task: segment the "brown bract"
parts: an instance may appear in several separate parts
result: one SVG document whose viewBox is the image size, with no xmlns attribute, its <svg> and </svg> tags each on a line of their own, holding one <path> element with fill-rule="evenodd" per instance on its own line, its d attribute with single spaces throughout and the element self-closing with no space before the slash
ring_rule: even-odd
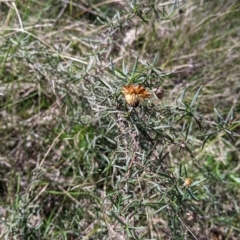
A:
<svg viewBox="0 0 240 240">
<path fill-rule="evenodd" d="M 158 89 L 154 89 L 155 95 L 156 95 L 158 99 L 162 99 L 164 96 L 164 89 L 161 87 L 156 88 Z"/>
<path fill-rule="evenodd" d="M 123 95 L 124 93 L 125 99 L 128 104 L 129 105 L 133 107 L 137 107 L 139 105 L 140 101 L 150 97 L 150 93 L 143 87 L 139 85 L 133 86 L 135 85 L 127 85 L 123 87 L 122 91 Z"/>
</svg>

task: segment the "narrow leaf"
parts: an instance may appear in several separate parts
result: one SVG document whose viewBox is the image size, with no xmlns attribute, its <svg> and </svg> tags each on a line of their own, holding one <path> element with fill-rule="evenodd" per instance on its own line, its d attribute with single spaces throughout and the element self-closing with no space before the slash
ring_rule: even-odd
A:
<svg viewBox="0 0 240 240">
<path fill-rule="evenodd" d="M 127 68 L 126 68 L 124 60 L 123 59 L 122 66 L 122 72 L 123 72 L 126 77 L 127 75 Z"/>
<path fill-rule="evenodd" d="M 114 66 L 112 58 L 110 58 L 110 68 L 114 75 L 115 76 L 116 76 L 115 69 L 114 71 Z"/>
<path fill-rule="evenodd" d="M 131 77 L 133 77 L 136 71 L 138 63 L 138 55 L 135 62 L 135 63 L 132 70 Z"/>
<path fill-rule="evenodd" d="M 155 65 L 158 60 L 159 56 L 159 54 L 157 52 L 154 57 L 154 59 L 152 65 L 153 67 Z"/>
<path fill-rule="evenodd" d="M 214 110 L 218 117 L 223 121 L 224 121 L 223 117 L 222 116 L 215 107 Z"/>
<path fill-rule="evenodd" d="M 198 89 L 191 102 L 190 107 L 192 107 L 197 99 L 203 86 L 203 85 L 199 87 L 201 88 Z"/>
<path fill-rule="evenodd" d="M 181 94 L 179 98 L 179 103 L 183 103 L 183 100 L 185 96 L 186 90 L 187 89 L 184 89 Z M 185 104 L 184 103 L 184 105 L 185 105 Z"/>
<path fill-rule="evenodd" d="M 155 213 L 156 214 L 160 212 L 164 209 L 170 205 L 168 204 L 165 205 L 158 209 Z"/>
<path fill-rule="evenodd" d="M 234 116 L 233 115 L 233 105 L 229 111 L 228 116 L 226 118 L 225 122 L 228 123 L 228 122 L 233 120 Z"/>
</svg>

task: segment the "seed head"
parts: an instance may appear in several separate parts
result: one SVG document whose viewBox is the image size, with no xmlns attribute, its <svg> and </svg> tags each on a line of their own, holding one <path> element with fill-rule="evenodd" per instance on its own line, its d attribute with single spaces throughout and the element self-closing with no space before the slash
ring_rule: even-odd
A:
<svg viewBox="0 0 240 240">
<path fill-rule="evenodd" d="M 184 184 L 185 187 L 187 187 L 191 185 L 193 181 L 192 182 L 192 178 L 186 178 Z"/>
<path fill-rule="evenodd" d="M 133 107 L 137 107 L 139 105 L 140 101 L 150 97 L 150 93 L 143 87 L 139 85 L 133 86 L 135 85 L 127 85 L 122 88 L 122 93 L 124 94 L 125 98 L 125 99 L 128 104 L 129 105 Z"/>
<path fill-rule="evenodd" d="M 164 89 L 161 87 L 157 87 L 159 88 L 154 89 L 154 93 L 155 93 L 158 99 L 162 99 L 164 96 Z"/>
</svg>

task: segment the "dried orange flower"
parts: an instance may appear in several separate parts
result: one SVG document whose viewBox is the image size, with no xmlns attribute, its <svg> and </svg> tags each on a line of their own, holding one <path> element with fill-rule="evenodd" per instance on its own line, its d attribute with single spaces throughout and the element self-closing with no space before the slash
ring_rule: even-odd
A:
<svg viewBox="0 0 240 240">
<path fill-rule="evenodd" d="M 192 179 L 190 178 L 186 178 L 184 184 L 185 187 L 187 187 L 192 184 Z"/>
<path fill-rule="evenodd" d="M 139 105 L 140 101 L 146 98 L 148 98 L 150 97 L 150 93 L 143 87 L 138 85 L 134 86 L 135 85 L 128 85 L 123 87 L 122 92 L 124 94 L 126 102 L 131 106 L 133 107 L 137 107 Z"/>
</svg>

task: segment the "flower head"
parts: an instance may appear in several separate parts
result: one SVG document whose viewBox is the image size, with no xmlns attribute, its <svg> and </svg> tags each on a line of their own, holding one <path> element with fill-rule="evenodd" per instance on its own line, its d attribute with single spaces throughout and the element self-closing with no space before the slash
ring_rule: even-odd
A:
<svg viewBox="0 0 240 240">
<path fill-rule="evenodd" d="M 134 86 L 135 85 L 127 85 L 123 87 L 122 92 L 124 94 L 126 102 L 131 106 L 133 107 L 137 107 L 139 105 L 140 101 L 146 98 L 148 98 L 150 97 L 150 93 L 143 87 L 138 85 Z"/>
<path fill-rule="evenodd" d="M 187 187 L 191 185 L 193 181 L 192 182 L 192 178 L 186 178 L 184 184 L 185 187 Z"/>
</svg>

